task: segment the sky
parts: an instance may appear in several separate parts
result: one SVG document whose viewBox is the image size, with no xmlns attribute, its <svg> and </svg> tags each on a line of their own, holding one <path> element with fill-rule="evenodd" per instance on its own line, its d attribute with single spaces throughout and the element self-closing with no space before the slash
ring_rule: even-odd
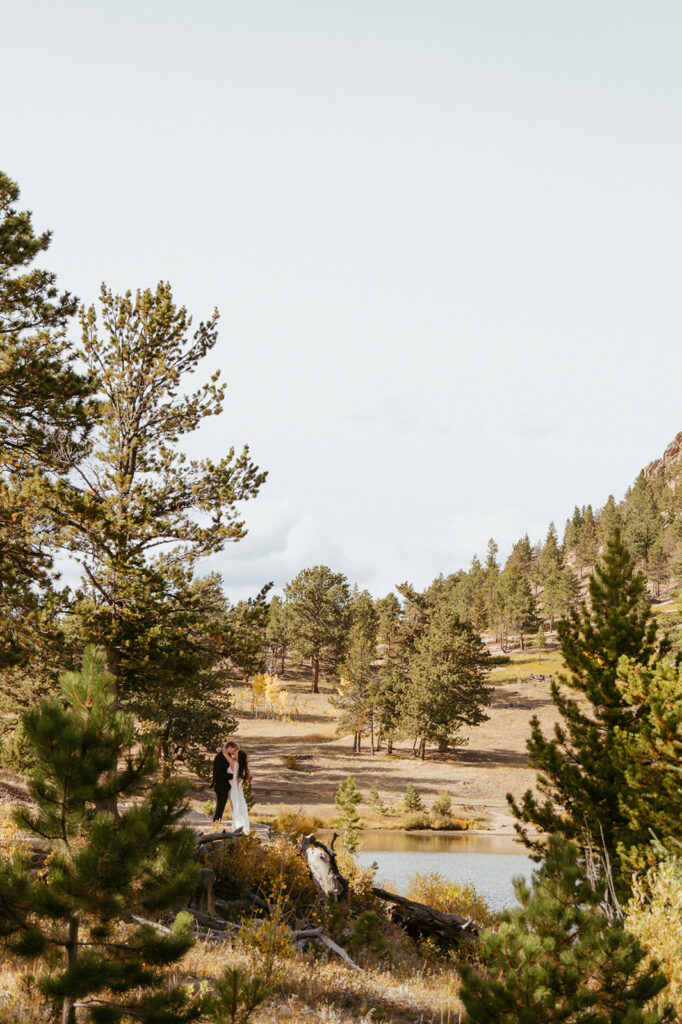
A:
<svg viewBox="0 0 682 1024">
<path fill-rule="evenodd" d="M 561 531 L 575 504 L 601 506 L 611 492 L 618 498 L 681 428 L 682 232 L 682 6 L 676 1 L 568 0 L 343 0 L 194 0 L 25 0 L 2 9 L 0 167 L 18 182 L 36 226 L 54 231 L 46 262 L 62 286 L 92 304 L 102 281 L 119 291 L 168 281 L 197 321 L 220 309 L 220 338 L 202 374 L 220 368 L 229 388 L 225 411 L 187 444 L 189 452 L 215 457 L 246 443 L 269 478 L 258 497 L 244 506 L 248 536 L 201 566 L 222 572 L 231 599 L 253 595 L 267 580 L 280 587 L 304 567 L 325 563 L 379 597 L 405 579 L 418 587 L 467 565 L 495 537 L 503 557 L 522 534 L 541 540 L 552 519 Z"/>
</svg>

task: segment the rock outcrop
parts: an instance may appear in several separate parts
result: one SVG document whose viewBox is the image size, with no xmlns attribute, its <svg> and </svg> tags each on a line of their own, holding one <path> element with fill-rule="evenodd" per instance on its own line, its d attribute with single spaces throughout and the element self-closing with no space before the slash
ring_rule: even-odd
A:
<svg viewBox="0 0 682 1024">
<path fill-rule="evenodd" d="M 645 478 L 649 479 L 663 474 L 668 484 L 674 491 L 682 475 L 682 430 L 676 436 L 665 449 L 662 457 L 651 462 L 642 471 Z"/>
</svg>

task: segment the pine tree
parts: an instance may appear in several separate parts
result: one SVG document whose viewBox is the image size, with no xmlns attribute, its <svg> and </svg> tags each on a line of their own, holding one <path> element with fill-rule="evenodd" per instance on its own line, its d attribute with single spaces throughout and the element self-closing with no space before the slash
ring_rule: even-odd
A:
<svg viewBox="0 0 682 1024">
<path fill-rule="evenodd" d="M 597 559 L 599 545 L 598 541 L 597 526 L 591 505 L 588 505 L 582 509 L 582 521 L 575 550 L 580 570 L 581 580 L 583 571 L 593 566 Z"/>
<path fill-rule="evenodd" d="M 625 785 L 617 796 L 624 822 L 618 845 L 620 856 L 627 868 L 633 871 L 642 871 L 653 866 L 660 859 L 661 847 L 667 846 L 675 853 L 679 848 L 680 823 L 682 819 L 682 667 L 668 662 L 658 663 L 653 669 L 642 666 L 631 660 L 621 660 L 619 667 L 619 685 L 624 700 L 633 710 L 637 723 L 636 730 L 616 727 L 616 757 L 624 767 Z M 652 845 L 652 837 L 657 837 L 659 850 Z"/>
<path fill-rule="evenodd" d="M 597 522 L 598 538 L 601 549 L 606 545 L 616 529 L 622 529 L 622 517 L 613 495 L 609 495 L 606 503 L 599 513 Z"/>
<path fill-rule="evenodd" d="M 35 234 L 30 213 L 18 210 L 19 188 L 10 178 L 0 172 L 0 669 L 28 660 L 51 623 L 53 538 L 55 527 L 52 494 L 56 483 L 65 479 L 81 457 L 88 430 L 86 415 L 89 384 L 76 368 L 74 351 L 65 336 L 65 327 L 76 308 L 76 299 L 56 289 L 54 274 L 31 265 L 50 245 L 51 233 Z"/>
<path fill-rule="evenodd" d="M 290 644 L 289 611 L 287 603 L 278 596 L 273 596 L 268 607 L 268 615 L 266 629 L 266 639 L 268 652 L 269 666 L 272 672 L 276 671 L 276 661 L 280 664 L 279 670 L 283 675 L 285 668 L 285 660 Z"/>
<path fill-rule="evenodd" d="M 386 656 L 390 659 L 393 653 L 392 646 L 398 641 L 401 610 L 400 602 L 394 593 L 390 592 L 383 598 L 377 600 L 375 604 L 379 619 L 378 641 L 386 648 Z"/>
<path fill-rule="evenodd" d="M 656 639 L 656 624 L 652 617 L 642 574 L 635 573 L 631 557 L 616 532 L 609 543 L 589 582 L 590 603 L 583 602 L 558 628 L 562 653 L 570 675 L 552 683 L 551 697 L 563 721 L 550 740 L 544 736 L 536 715 L 531 719 L 532 733 L 527 745 L 529 766 L 537 769 L 540 800 L 527 790 L 519 806 L 511 795 L 507 796 L 517 820 L 539 826 L 544 832 L 557 832 L 584 845 L 591 841 L 601 846 L 602 835 L 621 892 L 626 892 L 630 880 L 616 849 L 628 824 L 617 798 L 626 788 L 625 767 L 617 750 L 618 731 L 636 731 L 645 712 L 626 701 L 618 677 L 618 663 L 625 656 L 641 666 L 655 666 L 664 652 Z M 576 699 L 559 684 L 578 692 L 581 700 Z M 541 845 L 528 838 L 527 844 L 541 852 Z"/>
<path fill-rule="evenodd" d="M 525 634 L 535 629 L 537 621 L 534 599 L 529 581 L 522 573 L 517 562 L 510 559 L 497 580 L 494 595 L 494 613 L 499 633 L 504 637 L 506 647 L 511 635 L 519 635 L 522 650 L 525 648 Z"/>
<path fill-rule="evenodd" d="M 347 644 L 350 592 L 347 578 L 342 574 L 332 572 L 327 566 L 316 566 L 302 571 L 285 587 L 285 596 L 288 604 L 290 629 L 292 645 L 302 657 L 311 658 L 313 669 L 312 692 L 319 693 L 319 673 L 321 664 L 325 663 L 329 669 L 334 669 L 342 658 Z"/>
<path fill-rule="evenodd" d="M 550 523 L 545 542 L 538 560 L 538 582 L 543 589 L 542 598 L 542 609 L 544 616 L 550 620 L 550 629 L 554 629 L 554 621 L 561 613 L 561 579 L 563 568 L 563 560 L 554 523 Z"/>
<path fill-rule="evenodd" d="M 441 745 L 451 743 L 463 726 L 479 724 L 487 718 L 483 709 L 489 703 L 490 691 L 486 684 L 490 657 L 480 637 L 471 624 L 462 620 L 452 608 L 444 604 L 431 614 L 423 631 L 416 640 L 413 651 L 408 658 L 408 683 L 405 694 L 403 720 L 412 734 L 420 739 L 420 753 L 423 760 L 427 741 Z"/>
<path fill-rule="evenodd" d="M 236 729 L 230 692 L 226 656 L 239 651 L 241 636 L 246 630 L 241 614 L 236 618 L 225 597 L 221 576 L 216 572 L 188 583 L 182 598 L 182 612 L 172 606 L 168 610 L 168 615 L 146 629 L 148 647 L 144 686 L 130 687 L 125 696 L 125 706 L 135 714 L 140 731 L 156 738 L 162 775 L 167 779 L 180 763 L 200 775 L 206 776 L 212 753 L 224 738 Z"/>
<path fill-rule="evenodd" d="M 370 733 L 371 753 L 375 753 L 376 704 L 378 673 L 376 666 L 379 616 L 371 597 L 367 591 L 359 592 L 356 588 L 349 606 L 350 626 L 348 636 L 348 651 L 339 669 L 341 678 L 336 695 L 330 698 L 331 704 L 341 712 L 338 724 L 338 731 L 344 733 L 349 731 L 354 733 L 354 751 L 360 753 L 362 735 L 368 728 Z"/>
<path fill-rule="evenodd" d="M 347 852 L 351 854 L 355 853 L 358 845 L 359 827 L 360 820 L 357 808 L 362 801 L 362 796 L 357 787 L 353 776 L 349 775 L 345 783 L 340 783 L 335 795 L 334 800 L 337 810 L 337 826 L 341 831 L 343 844 Z"/>
<path fill-rule="evenodd" d="M 657 505 L 655 494 L 651 484 L 641 472 L 635 484 L 628 492 L 625 505 L 625 520 L 623 530 L 623 539 L 639 564 L 649 571 L 649 560 L 656 543 L 661 540 L 663 532 L 663 521 Z"/>
<path fill-rule="evenodd" d="M 224 391 L 215 374 L 194 392 L 185 392 L 187 379 L 217 342 L 217 313 L 195 330 L 185 308 L 176 306 L 169 284 L 160 284 L 154 292 L 148 290 L 118 297 L 103 286 L 101 294 L 101 324 L 94 307 L 82 314 L 82 356 L 99 400 L 90 412 L 93 435 L 89 456 L 79 467 L 73 486 L 60 490 L 64 523 L 59 542 L 82 567 L 82 585 L 73 611 L 84 643 L 94 642 L 104 648 L 119 700 L 183 686 L 194 692 L 197 681 L 188 670 L 213 642 L 200 597 L 193 590 L 193 572 L 198 560 L 241 538 L 245 532 L 237 504 L 256 495 L 265 477 L 250 460 L 247 448 L 237 455 L 232 449 L 218 461 L 187 459 L 179 444 L 207 418 L 221 413 Z"/>
<path fill-rule="evenodd" d="M 410 781 L 407 786 L 403 800 L 403 805 L 406 811 L 414 812 L 424 810 L 424 805 L 423 800 L 411 781 Z"/>
<path fill-rule="evenodd" d="M 62 1024 L 75 1024 L 78 1001 L 94 1023 L 131 1019 L 171 1023 L 197 1019 L 200 1007 L 182 988 L 164 984 L 159 968 L 177 962 L 193 942 L 188 925 L 178 924 L 168 936 L 158 934 L 150 925 L 121 925 L 133 915 L 147 916 L 185 903 L 196 884 L 199 871 L 194 855 L 195 841 L 192 831 L 179 823 L 186 809 L 184 784 L 177 780 L 153 786 L 147 796 L 118 817 L 102 809 L 113 797 L 128 799 L 141 793 L 154 762 L 151 747 L 143 744 L 135 755 L 132 718 L 115 709 L 114 681 L 105 671 L 105 653 L 88 647 L 81 672 L 61 677 L 67 707 L 53 697 L 27 712 L 23 721 L 37 758 L 30 790 L 37 809 L 22 808 L 16 815 L 19 826 L 48 844 L 51 854 L 41 875 L 31 871 L 30 857 L 18 855 L 11 864 L 0 862 L 0 936 L 11 952 L 30 961 L 42 958 L 46 968 L 38 975 L 37 986 L 45 998 L 61 1006 Z"/>
<path fill-rule="evenodd" d="M 655 964 L 648 963 L 645 949 L 618 923 L 611 923 L 600 909 L 601 891 L 592 889 L 579 866 L 577 847 L 553 835 L 548 844 L 545 861 L 529 887 L 521 878 L 513 883 L 520 908 L 504 912 L 496 930 L 482 932 L 479 959 L 485 971 L 464 962 L 457 967 L 463 980 L 459 995 L 467 1013 L 464 1024 L 559 1024 L 657 1024 L 674 1019 L 671 1010 L 660 1012 L 648 1009 L 650 1002 L 668 983 Z"/>
</svg>

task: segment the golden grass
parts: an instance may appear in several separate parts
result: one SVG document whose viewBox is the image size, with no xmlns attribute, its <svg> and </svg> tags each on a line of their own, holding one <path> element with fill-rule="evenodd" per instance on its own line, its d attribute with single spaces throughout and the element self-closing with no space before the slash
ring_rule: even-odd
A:
<svg viewBox="0 0 682 1024">
<path fill-rule="evenodd" d="M 414 945 L 408 941 L 412 952 L 405 950 L 405 940 L 398 934 L 389 944 L 389 961 L 392 954 L 394 963 L 358 973 L 334 958 L 320 957 L 312 953 L 294 955 L 279 963 L 277 972 L 282 979 L 265 1004 L 254 1011 L 251 1024 L 273 1024 L 281 1022 L 300 1024 L 364 1024 L 381 1020 L 395 1024 L 407 1024 L 417 1020 L 439 1024 L 455 1024 L 460 1020 L 461 1006 L 457 998 L 458 983 L 452 966 L 427 964 L 416 954 Z M 252 954 L 239 944 L 212 945 L 198 943 L 186 956 L 181 965 L 183 974 L 194 979 L 210 979 L 222 973 L 227 963 L 253 973 L 256 967 Z"/>
<path fill-rule="evenodd" d="M 530 675 L 551 675 L 556 678 L 557 674 L 565 671 L 563 657 L 559 651 L 552 650 L 539 657 L 536 651 L 520 652 L 512 656 L 511 663 L 493 668 L 491 672 L 491 682 L 495 684 L 510 683 L 516 682 L 518 679 L 523 680 Z"/>
</svg>

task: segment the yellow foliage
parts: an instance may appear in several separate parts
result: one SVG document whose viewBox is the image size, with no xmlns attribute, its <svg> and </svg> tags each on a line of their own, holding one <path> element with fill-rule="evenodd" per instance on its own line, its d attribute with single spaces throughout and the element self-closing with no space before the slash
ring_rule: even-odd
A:
<svg viewBox="0 0 682 1024">
<path fill-rule="evenodd" d="M 257 712 L 259 703 L 262 699 L 266 706 L 268 718 L 278 714 L 283 718 L 289 697 L 288 693 L 283 688 L 278 675 L 270 675 L 270 673 L 257 673 L 253 678 L 251 683 L 252 695 L 252 706 L 255 714 Z"/>
<path fill-rule="evenodd" d="M 654 960 L 659 962 L 670 983 L 655 1000 L 655 1004 L 660 1009 L 667 1003 L 672 1003 L 678 1016 L 682 1019 L 682 861 L 678 858 L 669 858 L 647 872 L 645 876 L 636 877 L 633 886 L 633 895 L 626 909 L 626 925 L 629 931 L 639 939 Z"/>
<path fill-rule="evenodd" d="M 476 923 L 489 927 L 495 922 L 495 916 L 485 900 L 471 883 L 463 884 L 448 880 L 439 872 L 425 873 L 416 873 L 411 880 L 406 895 L 415 901 L 427 904 L 445 913 L 455 913 L 466 918 L 472 918 Z"/>
<path fill-rule="evenodd" d="M 315 832 L 324 825 L 320 818 L 299 809 L 291 810 L 283 807 L 272 822 L 273 828 L 293 841 L 300 839 L 303 835 L 308 835 Z"/>
<path fill-rule="evenodd" d="M 0 856 L 3 860 L 11 861 L 15 855 L 30 853 L 30 847 L 26 839 L 22 836 L 14 819 L 11 806 L 2 803 L 0 807 Z"/>
<path fill-rule="evenodd" d="M 314 885 L 306 862 L 293 843 L 282 835 L 264 844 L 253 833 L 230 845 L 213 843 L 205 855 L 206 862 L 216 873 L 218 889 L 222 878 L 234 879 L 238 886 L 250 889 L 269 901 L 280 891 L 285 892 L 287 905 L 292 908 L 313 901 L 316 895 Z"/>
</svg>

